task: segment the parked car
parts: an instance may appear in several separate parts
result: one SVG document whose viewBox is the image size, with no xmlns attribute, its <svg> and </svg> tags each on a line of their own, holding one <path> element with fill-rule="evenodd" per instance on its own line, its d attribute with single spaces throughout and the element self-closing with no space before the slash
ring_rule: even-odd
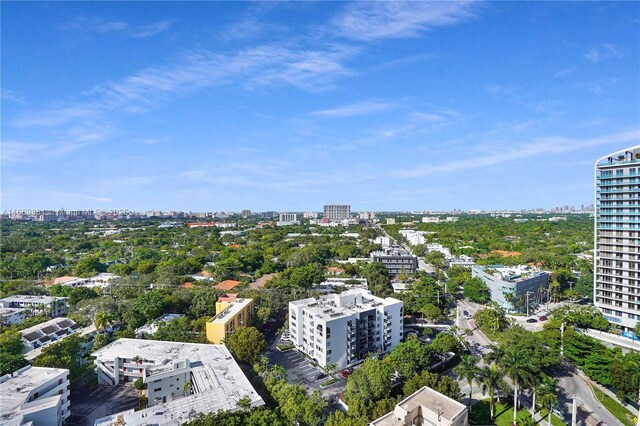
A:
<svg viewBox="0 0 640 426">
<path fill-rule="evenodd" d="M 548 317 L 544 315 L 541 316 L 537 319 L 540 321 L 547 321 L 548 319 Z"/>
<path fill-rule="evenodd" d="M 536 323 L 539 321 L 535 318 L 530 318 L 525 321 L 528 323 Z"/>
<path fill-rule="evenodd" d="M 319 373 L 315 376 L 316 380 L 320 380 L 323 379 L 327 377 L 327 375 L 323 373 Z"/>
<path fill-rule="evenodd" d="M 340 374 L 344 379 L 348 378 L 351 373 L 349 370 L 344 370 L 340 372 Z"/>
<path fill-rule="evenodd" d="M 472 317 L 468 311 L 466 310 L 464 310 L 463 313 L 464 318 L 468 320 L 470 320 Z"/>
</svg>

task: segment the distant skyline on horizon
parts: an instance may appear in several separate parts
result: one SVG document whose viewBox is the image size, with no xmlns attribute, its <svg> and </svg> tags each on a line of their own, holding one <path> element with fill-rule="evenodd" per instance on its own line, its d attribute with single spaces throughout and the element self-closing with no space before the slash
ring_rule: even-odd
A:
<svg viewBox="0 0 640 426">
<path fill-rule="evenodd" d="M 321 211 L 323 204 L 351 204 L 353 211 L 514 210 L 593 204 L 595 160 L 605 155 L 640 143 L 640 5 L 636 2 L 458 2 L 202 2 L 131 3 L 119 2 L 2 2 L 1 195 L 2 211 L 21 209 L 211 211 Z"/>
</svg>

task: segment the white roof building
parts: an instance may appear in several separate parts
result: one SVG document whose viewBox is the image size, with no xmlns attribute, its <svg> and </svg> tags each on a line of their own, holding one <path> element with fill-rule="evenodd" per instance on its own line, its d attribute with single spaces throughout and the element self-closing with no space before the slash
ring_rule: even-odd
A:
<svg viewBox="0 0 640 426">
<path fill-rule="evenodd" d="M 59 317 L 22 330 L 20 331 L 24 345 L 24 352 L 27 353 L 39 348 L 47 346 L 53 342 L 60 340 L 73 333 L 79 330 L 81 326 L 71 319 L 64 317 Z"/>
<path fill-rule="evenodd" d="M 147 395 L 150 407 L 139 411 L 132 410 L 118 413 L 96 420 L 95 425 L 108 425 L 120 418 L 128 425 L 146 425 L 151 424 L 160 426 L 179 425 L 192 419 L 198 414 L 237 409 L 237 402 L 244 397 L 249 397 L 252 407 L 264 405 L 264 401 L 257 393 L 225 346 L 214 344 L 200 344 L 132 339 L 119 339 L 93 353 L 98 373 L 98 382 L 102 384 L 116 385 L 122 382 L 129 382 L 141 377 L 148 386 Z M 190 382 L 190 390 L 185 395 L 184 388 L 185 382 Z"/>
<path fill-rule="evenodd" d="M 186 316 L 183 314 L 167 313 L 158 318 L 157 318 L 150 323 L 140 327 L 135 330 L 136 337 L 143 337 L 147 335 L 152 335 L 156 333 L 159 329 L 161 325 L 175 319 L 177 319 Z"/>
<path fill-rule="evenodd" d="M 0 382 L 0 424 L 7 426 L 22 425 L 60 425 L 70 415 L 69 406 L 69 370 L 65 369 L 27 366 L 15 372 L 1 377 Z"/>
</svg>

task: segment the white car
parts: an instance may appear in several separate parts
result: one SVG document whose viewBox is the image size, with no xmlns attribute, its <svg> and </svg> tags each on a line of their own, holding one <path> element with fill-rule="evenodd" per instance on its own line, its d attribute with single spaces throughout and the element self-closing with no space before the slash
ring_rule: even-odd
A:
<svg viewBox="0 0 640 426">
<path fill-rule="evenodd" d="M 290 336 L 289 332 L 286 332 L 282 334 L 281 339 L 282 340 L 291 340 L 291 336 Z"/>
</svg>

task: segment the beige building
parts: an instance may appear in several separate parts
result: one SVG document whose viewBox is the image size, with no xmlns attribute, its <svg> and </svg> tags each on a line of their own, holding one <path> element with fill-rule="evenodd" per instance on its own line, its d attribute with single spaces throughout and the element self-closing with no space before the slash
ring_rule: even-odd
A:
<svg viewBox="0 0 640 426">
<path fill-rule="evenodd" d="M 370 426 L 468 426 L 468 411 L 465 405 L 430 388 L 425 386 L 406 398 L 396 405 L 395 410 L 371 422 Z"/>
<path fill-rule="evenodd" d="M 252 299 L 241 298 L 234 294 L 225 294 L 219 298 L 216 304 L 216 315 L 206 323 L 206 331 L 207 339 L 210 343 L 219 344 L 224 343 L 225 338 L 234 333 L 238 328 L 249 326 L 252 316 L 254 304 Z"/>
</svg>

